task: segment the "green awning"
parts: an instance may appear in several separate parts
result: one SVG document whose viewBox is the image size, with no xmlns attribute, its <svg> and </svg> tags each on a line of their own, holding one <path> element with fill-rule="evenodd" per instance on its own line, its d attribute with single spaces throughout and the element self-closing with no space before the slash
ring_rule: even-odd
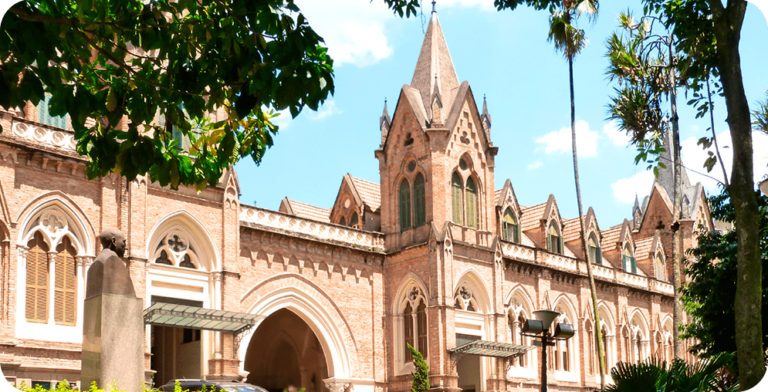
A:
<svg viewBox="0 0 768 392">
<path fill-rule="evenodd" d="M 144 310 L 144 323 L 150 325 L 216 331 L 227 332 L 238 334 L 251 328 L 264 317 L 257 315 L 229 311 L 209 309 L 199 307 L 157 302 Z"/>
<path fill-rule="evenodd" d="M 523 355 L 532 348 L 527 346 L 479 340 L 475 340 L 448 350 L 451 353 L 463 355 L 470 355 L 505 358 L 510 358 Z"/>
</svg>

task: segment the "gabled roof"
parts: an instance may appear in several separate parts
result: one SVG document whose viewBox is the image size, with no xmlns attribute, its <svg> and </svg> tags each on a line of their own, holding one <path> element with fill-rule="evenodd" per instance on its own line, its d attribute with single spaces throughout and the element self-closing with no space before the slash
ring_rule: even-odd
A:
<svg viewBox="0 0 768 392">
<path fill-rule="evenodd" d="M 381 203 L 381 192 L 380 185 L 378 184 L 354 177 L 348 174 L 354 188 L 362 200 L 362 201 L 370 210 L 375 212 L 380 209 Z"/>
<path fill-rule="evenodd" d="M 669 214 L 673 214 L 673 205 L 664 187 L 661 186 L 658 182 L 654 182 L 650 195 L 646 199 L 648 200 L 647 203 L 644 201 L 643 215 L 640 221 L 642 227 L 645 223 L 645 218 L 647 215 L 649 207 L 654 198 L 661 198 L 662 202 L 667 208 Z"/>
<path fill-rule="evenodd" d="M 579 223 L 578 218 L 571 218 L 573 219 L 564 220 L 563 222 L 565 226 L 563 230 L 563 237 L 565 242 L 568 242 L 576 240 L 580 238 L 581 225 Z M 594 221 L 594 227 L 595 225 L 598 242 L 602 236 L 593 210 L 591 206 L 587 212 L 587 213 L 583 218 L 584 224 L 584 228 L 589 236 L 590 230 L 590 226 Z"/>
<path fill-rule="evenodd" d="M 512 197 L 512 204 L 520 208 L 518 201 L 510 180 L 508 178 L 504 184 L 502 188 L 496 191 L 495 196 L 495 202 L 496 206 L 503 206 L 508 198 Z"/>
<path fill-rule="evenodd" d="M 324 209 L 311 205 L 292 200 L 287 197 L 281 201 L 281 203 L 279 211 L 284 212 L 299 217 L 318 221 L 328 223 L 330 223 L 330 215 L 331 209 Z"/>
<path fill-rule="evenodd" d="M 432 11 L 429 24 L 423 42 L 411 83 L 412 87 L 418 90 L 427 113 L 431 113 L 431 98 L 436 89 L 441 92 L 444 109 L 452 106 L 453 98 L 459 85 L 458 79 L 436 12 Z"/>
<path fill-rule="evenodd" d="M 543 219 L 548 220 L 550 216 L 551 216 L 553 212 L 557 215 L 562 225 L 562 217 L 559 212 L 559 209 L 557 205 L 553 194 L 550 194 L 547 201 L 543 216 L 540 218 Z"/>
<path fill-rule="evenodd" d="M 526 231 L 540 227 L 540 220 L 542 219 L 544 211 L 548 203 L 542 203 L 529 207 L 520 207 L 522 215 L 521 220 L 521 230 Z"/>
<path fill-rule="evenodd" d="M 652 247 L 654 241 L 654 237 L 648 237 L 643 239 L 636 242 L 635 257 L 639 260 L 643 260 L 648 259 L 651 253 Z"/>
<path fill-rule="evenodd" d="M 617 243 L 621 242 L 620 238 L 622 227 L 624 225 L 616 225 L 602 232 L 602 236 L 601 247 L 605 250 L 615 250 L 617 247 Z"/>
</svg>

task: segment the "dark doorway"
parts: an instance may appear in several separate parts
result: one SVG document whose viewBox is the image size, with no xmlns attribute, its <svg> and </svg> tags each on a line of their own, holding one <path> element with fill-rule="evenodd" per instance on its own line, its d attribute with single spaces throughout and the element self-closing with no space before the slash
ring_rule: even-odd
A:
<svg viewBox="0 0 768 392">
<path fill-rule="evenodd" d="M 244 367 L 245 371 L 249 372 L 246 382 L 260 386 L 272 392 L 279 392 L 291 385 L 301 388 L 305 388 L 306 392 L 324 392 L 323 379 L 328 378 L 328 371 L 324 353 L 317 337 L 307 323 L 290 310 L 281 309 L 266 318 L 254 333 L 247 350 Z"/>
<path fill-rule="evenodd" d="M 151 351 L 150 368 L 156 372 L 153 379 L 155 387 L 159 387 L 174 379 L 203 379 L 202 362 L 202 345 L 201 341 L 202 331 L 198 330 L 160 326 L 151 326 Z M 152 296 L 152 303 L 161 302 L 182 305 L 202 307 L 202 302 L 163 297 Z"/>
</svg>

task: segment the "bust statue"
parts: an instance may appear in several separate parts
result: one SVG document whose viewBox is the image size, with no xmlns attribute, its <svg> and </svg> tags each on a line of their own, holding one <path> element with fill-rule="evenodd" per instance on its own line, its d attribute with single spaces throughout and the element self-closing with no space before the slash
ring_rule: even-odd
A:
<svg viewBox="0 0 768 392">
<path fill-rule="evenodd" d="M 106 228 L 99 235 L 102 246 L 102 250 L 93 263 L 87 273 L 86 288 L 86 299 L 94 297 L 102 294 L 112 294 L 136 297 L 135 290 L 128 270 L 121 258 L 123 257 L 126 247 L 126 239 L 124 234 L 120 230 L 112 228 Z"/>
</svg>

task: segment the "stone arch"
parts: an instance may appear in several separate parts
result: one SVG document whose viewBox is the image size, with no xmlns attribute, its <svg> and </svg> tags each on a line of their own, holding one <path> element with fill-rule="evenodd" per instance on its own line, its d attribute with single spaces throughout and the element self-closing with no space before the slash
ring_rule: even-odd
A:
<svg viewBox="0 0 768 392">
<path fill-rule="evenodd" d="M 34 205 L 34 201 L 27 205 L 19 218 L 21 222 L 17 240 L 18 245 L 25 246 L 36 232 L 40 232 L 50 249 L 54 249 L 64 237 L 68 237 L 72 242 L 79 255 L 95 255 L 95 233 L 87 218 L 77 206 L 68 198 L 64 198 L 57 194 L 55 195 L 48 194 L 37 198 L 35 200 L 44 200 Z"/>
<path fill-rule="evenodd" d="M 615 318 L 609 307 L 603 302 L 598 303 L 598 308 L 600 315 L 600 327 L 605 326 L 610 333 L 615 334 L 616 329 L 615 327 L 616 325 Z"/>
<path fill-rule="evenodd" d="M 412 291 L 413 288 L 417 288 L 421 292 L 419 293 L 423 298 L 426 305 L 429 306 L 429 294 L 426 288 L 427 287 L 423 280 L 414 273 L 408 273 L 402 280 L 393 298 L 392 307 L 392 314 L 398 314 L 402 313 L 409 295 Z"/>
<path fill-rule="evenodd" d="M 300 275 L 288 273 L 283 273 L 264 280 L 247 291 L 240 299 L 241 308 L 247 309 L 247 313 L 268 316 L 281 309 L 291 310 L 308 324 L 319 340 L 325 355 L 330 377 L 346 379 L 358 374 L 358 347 L 349 325 L 342 312 L 329 296 L 319 287 Z M 241 349 L 237 355 L 241 362 L 241 372 L 244 368 L 246 351 L 241 348 L 247 348 L 255 330 L 258 328 L 258 323 L 255 328 L 245 334 L 240 345 Z"/>
<path fill-rule="evenodd" d="M 469 268 L 462 273 L 454 286 L 453 292 L 455 298 L 462 287 L 468 289 L 470 296 L 477 302 L 477 310 L 482 313 L 489 313 L 493 312 L 493 305 L 491 301 L 487 286 L 482 278 L 473 268 Z"/>
<path fill-rule="evenodd" d="M 559 318 L 567 317 L 573 326 L 574 324 L 574 329 L 579 329 L 577 328 L 578 318 L 578 314 L 575 307 L 572 302 L 570 298 L 565 294 L 561 294 L 552 302 L 553 306 L 553 310 L 561 313 L 561 317 L 560 315 Z"/>
<path fill-rule="evenodd" d="M 522 286 L 518 284 L 518 285 L 511 289 L 504 302 L 508 309 L 507 313 L 514 312 L 514 316 L 518 318 L 520 311 L 525 311 L 525 317 L 530 318 L 535 307 L 534 308 L 533 302 L 530 296 Z M 519 304 L 515 304 L 515 299 L 519 300 Z"/>
<path fill-rule="evenodd" d="M 191 249 L 196 257 L 198 261 L 197 267 L 209 271 L 214 271 L 222 269 L 218 253 L 211 236 L 201 221 L 186 211 L 182 210 L 178 210 L 167 215 L 156 223 L 149 233 L 145 255 L 148 260 L 153 260 L 165 241 L 174 235 L 187 241 L 186 249 Z"/>
<path fill-rule="evenodd" d="M 649 323 L 642 311 L 639 309 L 635 309 L 630 313 L 629 318 L 630 329 L 635 332 L 639 329 L 644 339 L 647 340 L 650 338 L 650 330 Z"/>
</svg>

